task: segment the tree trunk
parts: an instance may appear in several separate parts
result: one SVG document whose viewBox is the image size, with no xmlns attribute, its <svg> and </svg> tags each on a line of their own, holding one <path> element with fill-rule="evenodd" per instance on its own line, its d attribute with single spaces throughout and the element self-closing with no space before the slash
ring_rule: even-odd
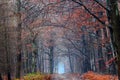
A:
<svg viewBox="0 0 120 80">
<path fill-rule="evenodd" d="M 8 80 L 11 80 L 11 74 L 9 70 L 7 74 Z"/>
<path fill-rule="evenodd" d="M 117 4 L 117 0 L 109 0 L 110 6 L 109 6 L 111 10 L 110 13 L 110 23 L 112 27 L 113 31 L 113 43 L 115 50 L 115 51 L 117 54 L 117 60 L 118 74 L 119 80 L 120 80 L 120 40 L 119 42 L 120 38 L 120 18 Z"/>
<path fill-rule="evenodd" d="M 18 47 L 17 60 L 17 78 L 20 78 L 21 76 L 21 70 L 22 60 L 21 56 L 22 58 L 22 47 L 21 34 L 22 30 L 21 25 L 21 14 L 19 14 L 20 10 L 21 3 L 20 0 L 18 0 L 17 3 L 17 5 L 18 11 L 17 11 L 19 15 L 17 16 L 18 18 L 18 24 L 17 29 L 18 33 L 17 37 L 18 45 L 17 49 Z"/>
<path fill-rule="evenodd" d="M 53 52 L 53 46 L 50 46 L 50 74 L 53 74 L 54 64 L 54 60 L 53 57 L 54 59 Z"/>
<path fill-rule="evenodd" d="M 2 80 L 2 76 L 0 72 L 0 80 Z"/>
<path fill-rule="evenodd" d="M 71 72 L 71 73 L 75 72 L 73 70 L 73 68 L 72 64 L 73 66 L 72 62 L 70 50 L 69 49 L 68 54 L 69 61 Z"/>
</svg>

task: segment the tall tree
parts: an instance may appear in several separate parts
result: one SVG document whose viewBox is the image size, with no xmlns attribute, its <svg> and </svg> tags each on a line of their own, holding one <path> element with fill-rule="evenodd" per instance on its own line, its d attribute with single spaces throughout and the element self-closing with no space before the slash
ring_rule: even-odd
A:
<svg viewBox="0 0 120 80">
<path fill-rule="evenodd" d="M 18 16 L 17 20 L 18 18 L 17 22 L 18 20 L 17 25 L 18 23 L 17 30 L 17 45 L 18 43 L 17 48 L 18 49 L 17 52 L 18 50 L 17 55 L 17 69 L 16 67 L 17 70 L 16 77 L 19 78 L 21 77 L 21 73 L 22 69 L 21 70 L 22 64 L 22 44 L 21 35 L 22 31 L 21 20 L 21 16 L 20 12 L 21 8 L 21 0 L 19 0 L 15 3 L 17 3 L 17 15 L 18 13 L 17 18 Z"/>
<path fill-rule="evenodd" d="M 113 32 L 112 36 L 113 34 L 113 44 L 115 49 L 115 53 L 117 53 L 116 57 L 117 55 L 117 60 L 118 72 L 119 80 L 120 78 L 120 40 L 119 42 L 120 38 L 120 31 L 119 33 L 120 29 L 120 18 L 119 14 L 117 1 L 119 0 L 106 0 L 108 1 L 108 5 L 110 9 L 110 12 L 108 13 L 109 15 L 108 14 L 110 21 L 110 28 L 112 29 L 111 32 L 112 34 Z"/>
</svg>

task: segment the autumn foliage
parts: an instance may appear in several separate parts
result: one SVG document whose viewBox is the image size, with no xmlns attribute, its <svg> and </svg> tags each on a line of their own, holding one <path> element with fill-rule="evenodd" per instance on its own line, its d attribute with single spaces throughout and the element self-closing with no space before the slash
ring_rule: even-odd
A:
<svg viewBox="0 0 120 80">
<path fill-rule="evenodd" d="M 102 75 L 89 71 L 90 72 L 86 73 L 82 76 L 83 78 L 83 80 L 118 80 L 117 76 L 107 75 Z"/>
<path fill-rule="evenodd" d="M 81 75 L 77 73 L 67 74 L 31 74 L 24 76 L 22 80 L 54 80 L 52 79 L 57 80 L 67 80 L 65 79 L 70 80 L 118 80 L 118 77 L 116 76 L 108 75 L 104 75 L 92 72 L 93 71 L 90 71 L 86 73 L 82 75 Z M 15 79 L 18 80 L 20 79 Z"/>
<path fill-rule="evenodd" d="M 34 74 L 29 74 L 25 76 L 21 79 L 15 79 L 18 80 L 50 80 L 50 76 L 49 75 L 39 74 L 41 73 L 36 73 Z"/>
</svg>

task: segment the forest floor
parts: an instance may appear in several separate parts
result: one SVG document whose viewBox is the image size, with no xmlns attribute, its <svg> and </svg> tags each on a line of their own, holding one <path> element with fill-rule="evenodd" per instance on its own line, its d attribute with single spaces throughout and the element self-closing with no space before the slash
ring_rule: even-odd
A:
<svg viewBox="0 0 120 80">
<path fill-rule="evenodd" d="M 88 72 L 82 75 L 76 73 L 72 74 L 61 74 L 57 75 L 59 74 L 54 75 L 53 74 L 51 80 L 118 80 L 117 76 L 107 75 L 102 75 L 92 72 Z"/>
<path fill-rule="evenodd" d="M 53 74 L 51 77 L 51 80 L 82 80 L 80 74 L 76 74 L 78 73 L 74 74 L 76 73 L 72 74 L 55 74 L 57 75 Z"/>
<path fill-rule="evenodd" d="M 69 74 L 71 73 L 63 74 L 55 74 L 41 75 L 43 74 L 39 75 L 35 75 L 31 76 L 27 77 L 29 76 L 23 77 L 25 78 L 20 80 L 118 80 L 118 77 L 116 76 L 110 75 L 106 75 L 98 74 L 90 71 L 86 73 L 82 75 L 81 75 L 77 73 L 73 73 Z M 17 80 L 19 80 L 18 78 Z"/>
</svg>

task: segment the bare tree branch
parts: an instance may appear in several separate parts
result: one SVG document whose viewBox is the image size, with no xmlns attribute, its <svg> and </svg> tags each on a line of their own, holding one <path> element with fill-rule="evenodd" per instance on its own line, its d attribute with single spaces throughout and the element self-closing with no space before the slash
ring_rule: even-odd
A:
<svg viewBox="0 0 120 80">
<path fill-rule="evenodd" d="M 97 20 L 104 26 L 109 26 L 107 25 L 95 15 L 82 3 L 83 2 L 79 0 L 80 2 L 79 2 L 75 0 L 71 0 L 74 2 L 84 7 L 85 10 Z"/>
</svg>

